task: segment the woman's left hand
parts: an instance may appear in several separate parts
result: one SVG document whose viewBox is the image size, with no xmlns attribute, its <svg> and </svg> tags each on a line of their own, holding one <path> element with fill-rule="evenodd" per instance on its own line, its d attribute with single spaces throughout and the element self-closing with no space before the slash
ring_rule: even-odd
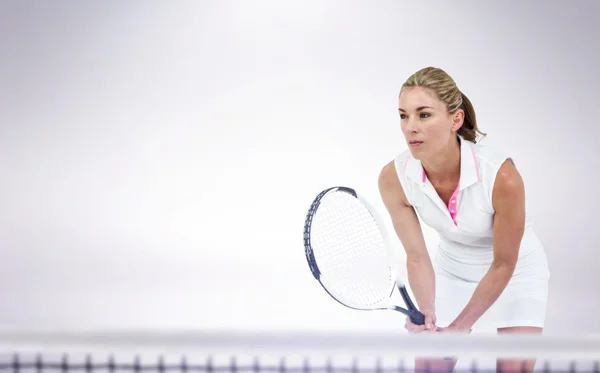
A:
<svg viewBox="0 0 600 373">
<path fill-rule="evenodd" d="M 445 327 L 439 327 L 437 328 L 437 332 L 444 333 L 457 333 L 470 334 L 472 330 L 470 327 L 462 327 L 457 325 L 451 324 L 449 326 Z"/>
</svg>

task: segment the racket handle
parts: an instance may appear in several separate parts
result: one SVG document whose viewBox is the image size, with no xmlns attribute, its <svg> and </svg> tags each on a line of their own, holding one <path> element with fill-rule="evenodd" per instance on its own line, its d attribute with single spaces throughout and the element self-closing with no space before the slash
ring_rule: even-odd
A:
<svg viewBox="0 0 600 373">
<path fill-rule="evenodd" d="M 415 309 L 413 310 L 411 310 L 410 313 L 409 317 L 412 323 L 416 325 L 424 325 L 425 323 L 425 316 L 419 311 Z"/>
</svg>

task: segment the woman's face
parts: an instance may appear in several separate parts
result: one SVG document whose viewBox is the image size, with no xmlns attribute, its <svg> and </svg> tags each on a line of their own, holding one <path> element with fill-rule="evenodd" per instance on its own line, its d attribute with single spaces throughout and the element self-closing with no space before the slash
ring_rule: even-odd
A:
<svg viewBox="0 0 600 373">
<path fill-rule="evenodd" d="M 419 160 L 426 159 L 440 150 L 446 148 L 450 141 L 455 141 L 456 137 L 456 132 L 463 123 L 461 110 L 452 114 L 447 111 L 447 107 L 445 103 L 437 98 L 433 92 L 427 88 L 417 87 L 404 89 L 399 98 L 399 113 L 401 121 L 401 129 L 405 137 L 408 146 L 414 158 Z"/>
</svg>

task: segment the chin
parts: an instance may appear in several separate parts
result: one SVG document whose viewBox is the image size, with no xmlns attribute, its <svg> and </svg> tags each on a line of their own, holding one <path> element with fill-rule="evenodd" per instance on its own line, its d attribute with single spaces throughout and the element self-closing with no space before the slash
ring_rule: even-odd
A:
<svg viewBox="0 0 600 373">
<path fill-rule="evenodd" d="M 415 148 L 409 145 L 408 148 L 413 158 L 417 160 L 422 160 L 422 159 L 425 155 L 425 151 L 424 153 L 423 149 L 417 148 Z"/>
<path fill-rule="evenodd" d="M 413 152 L 411 151 L 412 158 L 419 161 L 423 161 L 422 160 L 421 158 L 422 158 L 418 152 Z"/>
</svg>

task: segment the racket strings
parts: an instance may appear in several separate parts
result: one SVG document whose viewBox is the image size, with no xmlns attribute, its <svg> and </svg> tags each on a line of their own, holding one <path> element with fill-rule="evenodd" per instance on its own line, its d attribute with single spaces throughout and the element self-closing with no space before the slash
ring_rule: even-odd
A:
<svg viewBox="0 0 600 373">
<path fill-rule="evenodd" d="M 311 230 L 311 244 L 314 249 L 314 255 L 322 274 L 322 281 L 326 283 L 327 289 L 337 298 L 344 303 L 360 307 L 370 307 L 388 299 L 394 283 L 392 276 L 387 250 L 377 223 L 368 210 L 358 199 L 346 193 L 336 192 L 326 196 L 321 202 L 313 219 Z"/>
</svg>

